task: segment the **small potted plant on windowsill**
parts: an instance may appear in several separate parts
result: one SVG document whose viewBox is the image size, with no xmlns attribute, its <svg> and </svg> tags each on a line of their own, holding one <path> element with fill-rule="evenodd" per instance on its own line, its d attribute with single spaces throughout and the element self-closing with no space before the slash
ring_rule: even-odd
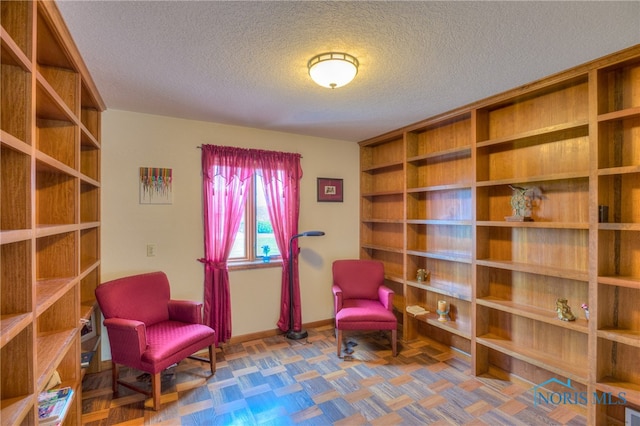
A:
<svg viewBox="0 0 640 426">
<path fill-rule="evenodd" d="M 270 247 L 267 245 L 261 246 L 263 254 L 262 258 L 264 263 L 266 263 L 270 262 L 270 255 L 269 257 Z"/>
</svg>

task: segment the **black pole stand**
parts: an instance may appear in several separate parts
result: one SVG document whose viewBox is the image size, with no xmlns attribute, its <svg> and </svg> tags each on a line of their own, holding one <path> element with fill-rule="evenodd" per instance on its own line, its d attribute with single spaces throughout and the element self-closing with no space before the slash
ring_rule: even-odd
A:
<svg viewBox="0 0 640 426">
<path fill-rule="evenodd" d="M 308 337 L 308 332 L 304 330 L 294 331 L 294 303 L 293 286 L 294 288 L 293 267 L 294 262 L 293 255 L 293 241 L 298 238 L 304 236 L 321 236 L 325 234 L 323 231 L 308 231 L 303 233 L 292 236 L 289 242 L 289 329 L 286 334 L 286 338 L 293 340 L 300 340 Z"/>
</svg>

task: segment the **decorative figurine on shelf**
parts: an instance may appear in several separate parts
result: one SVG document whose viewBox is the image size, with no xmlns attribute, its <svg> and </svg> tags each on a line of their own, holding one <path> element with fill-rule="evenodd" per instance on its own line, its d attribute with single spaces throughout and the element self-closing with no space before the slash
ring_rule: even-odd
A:
<svg viewBox="0 0 640 426">
<path fill-rule="evenodd" d="M 439 317 L 438 316 L 438 321 L 443 322 L 445 322 L 449 320 L 448 313 L 449 315 L 449 306 L 446 300 L 439 300 L 437 303 L 437 308 L 436 312 L 438 313 Z"/>
<path fill-rule="evenodd" d="M 265 245 L 261 247 L 261 248 L 263 252 L 263 256 L 262 258 L 264 263 L 266 263 L 270 262 L 270 255 L 269 257 L 270 247 L 267 245 Z"/>
<path fill-rule="evenodd" d="M 581 307 L 584 311 L 585 317 L 587 321 L 589 320 L 590 316 L 589 310 L 589 306 L 585 303 L 584 302 L 581 306 Z"/>
<path fill-rule="evenodd" d="M 518 222 L 533 221 L 532 215 L 533 200 L 535 199 L 542 198 L 540 189 L 538 187 L 526 188 L 509 185 L 509 187 L 515 192 L 511 198 L 512 216 L 505 217 L 505 220 L 509 221 Z"/>
<path fill-rule="evenodd" d="M 419 269 L 417 270 L 416 279 L 418 282 L 422 282 L 426 281 L 429 277 L 430 276 L 430 272 L 425 269 Z"/>
<path fill-rule="evenodd" d="M 556 301 L 556 308 L 557 314 L 559 319 L 563 321 L 575 321 L 576 319 L 575 315 L 572 313 L 571 309 L 568 305 L 567 299 L 563 298 L 558 298 Z"/>
</svg>

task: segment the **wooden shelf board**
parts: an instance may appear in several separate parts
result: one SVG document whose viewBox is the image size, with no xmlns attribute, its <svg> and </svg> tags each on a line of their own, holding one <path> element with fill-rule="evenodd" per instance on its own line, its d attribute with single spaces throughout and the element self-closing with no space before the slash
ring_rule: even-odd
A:
<svg viewBox="0 0 640 426">
<path fill-rule="evenodd" d="M 464 189 L 471 189 L 471 182 L 459 182 L 461 183 L 456 183 L 436 185 L 427 186 L 411 188 L 407 188 L 407 193 L 416 193 L 427 192 L 442 191 Z"/>
<path fill-rule="evenodd" d="M 599 276 L 597 281 L 601 284 L 614 286 L 623 287 L 640 290 L 640 277 L 624 276 Z"/>
<path fill-rule="evenodd" d="M 585 171 L 546 174 L 533 176 L 528 176 L 494 180 L 489 180 L 479 181 L 475 184 L 480 187 L 487 186 L 500 186 L 512 184 L 519 184 L 530 183 L 545 182 L 559 180 L 581 179 L 585 179 L 589 177 L 589 173 L 586 169 Z"/>
<path fill-rule="evenodd" d="M 441 252 L 431 252 L 416 250 L 407 249 L 406 252 L 409 255 L 417 256 L 421 257 L 454 262 L 471 264 L 471 256 L 472 255 L 458 252 L 443 251 Z"/>
<path fill-rule="evenodd" d="M 36 375 L 37 381 L 36 389 L 41 390 L 70 347 L 75 337 L 78 332 L 78 328 L 74 328 L 39 336 L 37 338 L 37 371 Z M 51 349 L 55 348 L 59 349 L 55 351 Z"/>
<path fill-rule="evenodd" d="M 401 253 L 404 251 L 400 248 L 392 247 L 378 245 L 368 244 L 361 244 L 361 248 L 373 250 L 383 251 L 395 253 Z"/>
<path fill-rule="evenodd" d="M 362 198 L 363 197 L 369 197 L 390 196 L 403 196 L 403 192 L 400 188 L 399 190 L 379 191 L 365 192 L 361 193 Z"/>
<path fill-rule="evenodd" d="M 100 336 L 96 336 L 81 343 L 81 352 L 95 352 L 98 347 L 100 343 Z"/>
<path fill-rule="evenodd" d="M 97 188 L 100 188 L 101 185 L 100 182 L 88 176 L 81 173 L 80 172 L 79 176 L 82 182 L 82 184 L 88 184 L 93 186 Z"/>
<path fill-rule="evenodd" d="M 2 56 L 2 63 L 5 64 L 5 63 L 21 67 L 27 72 L 31 72 L 32 68 L 31 62 L 22 50 L 13 39 L 9 33 L 0 25 L 0 41 L 2 50 L 4 54 Z"/>
<path fill-rule="evenodd" d="M 402 168 L 403 164 L 403 161 L 391 161 L 393 162 L 382 163 L 374 165 L 365 166 L 361 168 L 361 172 L 376 172 L 381 171 L 385 169 L 392 168 Z"/>
<path fill-rule="evenodd" d="M 588 322 L 586 319 L 578 318 L 574 321 L 563 321 L 558 318 L 556 312 L 552 310 L 547 310 L 527 305 L 515 303 L 511 301 L 500 299 L 493 297 L 484 297 L 476 299 L 478 305 L 480 305 L 537 321 L 587 334 L 589 330 L 588 327 Z"/>
<path fill-rule="evenodd" d="M 38 171 L 47 171 L 55 173 L 62 173 L 70 176 L 71 177 L 79 177 L 80 173 L 71 167 L 40 151 L 36 151 L 37 166 L 36 166 Z"/>
<path fill-rule="evenodd" d="M 30 324 L 33 322 L 33 316 L 31 312 L 26 313 L 3 315 L 0 318 L 0 347 L 4 347 L 6 343 L 12 340 Z"/>
<path fill-rule="evenodd" d="M 38 280 L 36 286 L 36 298 L 37 302 L 36 315 L 38 316 L 47 309 L 65 293 L 78 282 L 79 278 L 77 277 L 66 277 L 54 279 Z"/>
<path fill-rule="evenodd" d="M 511 222 L 504 220 L 506 221 L 477 221 L 477 226 L 494 227 L 526 228 L 558 229 L 576 229 L 585 230 L 589 229 L 589 223 L 573 222 L 544 222 L 540 221 L 524 222 Z"/>
<path fill-rule="evenodd" d="M 36 74 L 37 85 L 36 92 L 37 90 L 36 102 L 37 118 L 43 118 L 64 121 L 77 125 L 79 124 L 78 119 L 52 87 L 43 75 L 38 72 Z"/>
<path fill-rule="evenodd" d="M 30 155 L 32 150 L 31 146 L 7 132 L 0 129 L 0 140 L 3 145 L 20 152 L 26 155 Z"/>
<path fill-rule="evenodd" d="M 481 259 L 476 260 L 477 265 L 478 265 L 502 269 L 536 274 L 538 275 L 551 276 L 581 281 L 588 281 L 588 273 L 584 271 L 573 270 L 539 265 L 521 263 L 503 260 Z"/>
<path fill-rule="evenodd" d="M 601 379 L 596 382 L 596 389 L 602 392 L 606 393 L 608 392 L 615 395 L 624 391 L 627 401 L 635 405 L 640 405 L 640 384 L 622 381 L 612 377 L 608 376 Z"/>
<path fill-rule="evenodd" d="M 387 280 L 401 284 L 405 283 L 404 282 L 403 278 L 399 276 L 389 275 L 390 274 L 385 274 L 384 277 L 385 280 Z"/>
<path fill-rule="evenodd" d="M 88 222 L 82 222 L 82 223 L 78 225 L 78 229 L 81 230 L 87 230 L 96 228 L 96 229 L 100 227 L 100 222 L 92 221 Z"/>
<path fill-rule="evenodd" d="M 597 331 L 597 335 L 598 337 L 624 344 L 637 348 L 640 348 L 640 331 L 638 330 L 623 329 L 607 328 L 602 328 Z"/>
<path fill-rule="evenodd" d="M 542 136 L 552 136 L 555 134 L 561 134 L 563 133 L 577 130 L 581 128 L 586 128 L 589 124 L 587 119 L 582 120 L 578 120 L 574 122 L 560 124 L 549 126 L 534 130 L 525 132 L 517 133 L 511 136 L 482 141 L 476 143 L 476 148 L 480 148 L 521 141 L 528 139 L 540 138 Z"/>
<path fill-rule="evenodd" d="M 467 156 L 471 156 L 471 146 L 464 146 L 462 147 L 457 147 L 446 150 L 439 151 L 420 155 L 407 158 L 407 162 L 422 162 L 426 160 L 439 159 L 444 160 L 453 157 Z"/>
<path fill-rule="evenodd" d="M 598 115 L 597 121 L 602 123 L 602 122 L 618 120 L 630 118 L 640 117 L 640 107 L 632 107 L 621 110 L 611 112 Z"/>
<path fill-rule="evenodd" d="M 398 224 L 403 224 L 405 220 L 401 219 L 378 219 L 368 218 L 366 219 L 362 219 L 361 223 L 379 223 Z"/>
<path fill-rule="evenodd" d="M 38 224 L 36 230 L 36 237 L 39 238 L 56 235 L 77 231 L 78 227 L 76 224 L 54 224 L 56 225 Z"/>
<path fill-rule="evenodd" d="M 640 223 L 598 223 L 598 230 L 611 230 L 632 231 L 640 231 Z"/>
<path fill-rule="evenodd" d="M 81 280 L 83 279 L 91 273 L 101 265 L 101 261 L 102 260 L 98 259 L 91 265 L 85 269 L 80 272 L 79 279 Z"/>
<path fill-rule="evenodd" d="M 448 321 L 442 322 L 438 320 L 439 315 L 433 311 L 428 313 L 414 316 L 410 314 L 409 315 L 417 320 L 427 323 L 433 326 L 441 329 L 469 340 L 471 339 L 470 324 L 458 321 Z"/>
<path fill-rule="evenodd" d="M 547 352 L 536 350 L 532 348 L 519 346 L 508 340 L 504 339 L 492 334 L 488 334 L 476 338 L 477 342 L 492 349 L 541 368 L 584 384 L 588 384 L 588 373 L 586 363 L 569 363 L 554 357 Z"/>
<path fill-rule="evenodd" d="M 406 222 L 407 224 L 426 225 L 436 225 L 457 226 L 470 226 L 474 223 L 470 220 L 445 219 L 407 219 Z"/>
<path fill-rule="evenodd" d="M 100 149 L 100 144 L 92 133 L 88 130 L 84 124 L 85 123 L 80 123 L 81 135 L 81 144 L 84 146 L 88 146 L 92 147 L 96 149 Z"/>
<path fill-rule="evenodd" d="M 617 175 L 627 174 L 640 173 L 640 165 L 634 165 L 630 166 L 613 167 L 598 169 L 598 176 L 602 176 Z"/>
<path fill-rule="evenodd" d="M 22 424 L 22 421 L 31 410 L 36 400 L 34 394 L 29 394 L 23 396 L 0 400 L 0 416 L 3 425 L 13 425 Z"/>
<path fill-rule="evenodd" d="M 86 264 L 82 263 L 81 266 L 81 277 L 83 277 L 87 275 L 90 271 L 95 269 L 100 263 L 100 259 L 95 258 Z"/>
<path fill-rule="evenodd" d="M 465 284 L 448 281 L 443 281 L 433 280 L 422 282 L 412 280 L 408 280 L 407 285 L 424 290 L 469 302 L 471 301 L 471 291 L 470 284 Z"/>
<path fill-rule="evenodd" d="M 29 229 L 21 229 L 17 230 L 6 230 L 0 231 L 0 240 L 2 245 L 7 244 L 30 240 L 33 236 L 33 232 Z"/>
<path fill-rule="evenodd" d="M 89 318 L 94 311 L 95 309 L 95 304 L 81 304 L 80 307 L 80 318 L 83 319 L 89 319 Z"/>
</svg>

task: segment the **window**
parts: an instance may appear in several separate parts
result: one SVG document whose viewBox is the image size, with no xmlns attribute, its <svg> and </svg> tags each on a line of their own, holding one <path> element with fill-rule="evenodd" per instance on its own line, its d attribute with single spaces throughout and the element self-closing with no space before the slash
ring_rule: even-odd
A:
<svg viewBox="0 0 640 426">
<path fill-rule="evenodd" d="M 262 178 L 254 173 L 252 177 L 249 191 L 251 196 L 247 197 L 244 216 L 242 220 L 234 241 L 233 247 L 229 259 L 231 262 L 238 261 L 262 261 L 264 253 L 263 247 L 268 247 L 268 254 L 271 259 L 280 257 L 280 252 L 278 248 L 267 208 Z"/>
</svg>

